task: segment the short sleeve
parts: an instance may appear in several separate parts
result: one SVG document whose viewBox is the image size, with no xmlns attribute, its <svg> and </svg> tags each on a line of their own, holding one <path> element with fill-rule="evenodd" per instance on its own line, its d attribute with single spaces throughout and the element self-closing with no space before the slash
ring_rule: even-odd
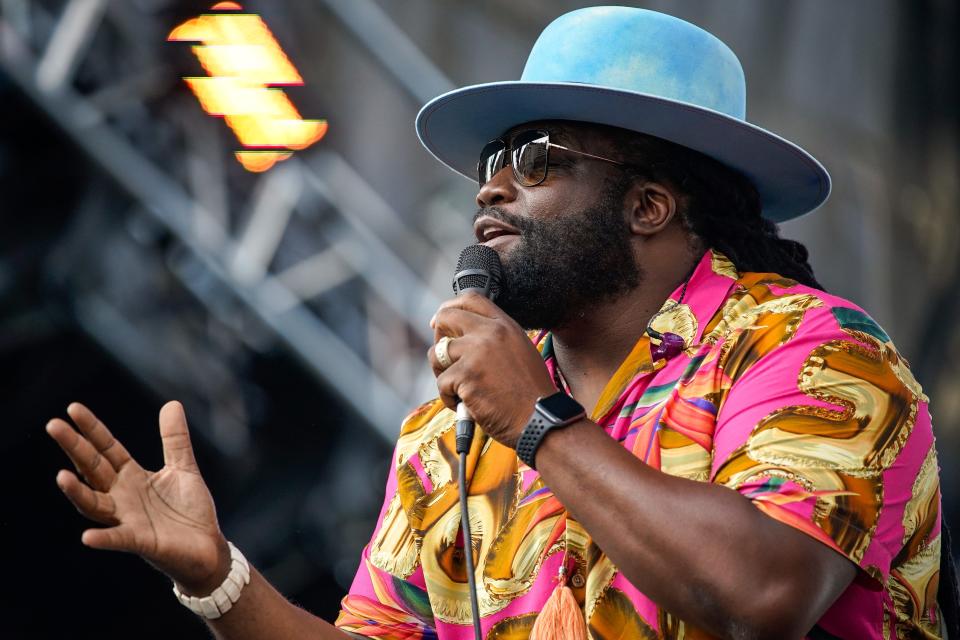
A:
<svg viewBox="0 0 960 640">
<path fill-rule="evenodd" d="M 399 497 L 396 467 L 397 453 L 395 450 L 387 481 L 384 503 L 371 539 L 362 552 L 359 567 L 349 591 L 341 602 L 341 610 L 335 624 L 338 628 L 361 636 L 385 639 L 414 639 L 435 637 L 433 616 L 419 565 L 418 550 Z"/>
<path fill-rule="evenodd" d="M 859 309 L 826 306 L 808 309 L 796 330 L 788 334 L 773 348 L 769 347 L 743 371 L 728 371 L 732 383 L 719 409 L 714 442 L 712 480 L 740 492 L 766 514 L 813 537 L 849 558 L 875 579 L 883 583 L 909 532 L 905 532 L 906 515 L 919 472 L 934 446 L 924 394 L 882 329 Z M 729 351 L 755 352 L 766 337 L 761 326 L 757 332 L 745 331 Z"/>
</svg>

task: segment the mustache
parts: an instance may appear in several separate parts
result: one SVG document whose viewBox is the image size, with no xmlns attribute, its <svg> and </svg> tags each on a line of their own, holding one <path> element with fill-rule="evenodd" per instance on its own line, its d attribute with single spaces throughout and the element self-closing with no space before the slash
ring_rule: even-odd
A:
<svg viewBox="0 0 960 640">
<path fill-rule="evenodd" d="M 472 224 L 476 222 L 481 216 L 487 216 L 511 226 L 523 233 L 529 231 L 536 226 L 536 223 L 528 217 L 515 215 L 508 212 L 497 206 L 480 207 L 475 213 L 472 220 Z"/>
</svg>

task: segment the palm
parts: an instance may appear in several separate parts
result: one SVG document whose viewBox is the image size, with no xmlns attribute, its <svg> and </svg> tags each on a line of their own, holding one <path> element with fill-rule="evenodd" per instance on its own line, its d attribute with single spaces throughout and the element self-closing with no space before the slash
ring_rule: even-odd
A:
<svg viewBox="0 0 960 640">
<path fill-rule="evenodd" d="M 164 570 L 178 562 L 178 549 L 192 548 L 209 540 L 217 533 L 215 512 L 209 492 L 198 474 L 168 468 L 152 473 L 145 470 L 138 468 L 124 469 L 118 474 L 117 481 L 108 493 L 114 500 L 116 507 L 116 518 L 125 533 L 131 549 Z"/>
<path fill-rule="evenodd" d="M 88 530 L 83 534 L 83 542 L 91 547 L 135 552 L 182 584 L 201 583 L 217 570 L 222 537 L 219 531 L 213 501 L 196 465 L 183 412 L 178 403 L 169 403 L 160 412 L 160 427 L 166 465 L 158 472 L 145 471 L 91 412 L 81 405 L 73 404 L 68 410 L 80 430 L 75 432 L 65 421 L 54 419 L 48 426 L 48 431 L 72 460 L 88 484 L 84 484 L 71 472 L 61 471 L 57 479 L 61 488 L 82 514 L 108 527 Z"/>
</svg>

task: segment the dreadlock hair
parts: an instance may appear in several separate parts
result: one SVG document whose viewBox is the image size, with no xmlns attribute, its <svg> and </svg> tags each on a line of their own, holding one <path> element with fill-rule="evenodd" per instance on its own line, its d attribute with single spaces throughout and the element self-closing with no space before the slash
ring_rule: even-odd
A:
<svg viewBox="0 0 960 640">
<path fill-rule="evenodd" d="M 701 153 L 653 136 L 616 129 L 614 136 L 614 145 L 622 160 L 630 165 L 626 170 L 628 179 L 642 178 L 666 184 L 679 192 L 680 219 L 685 229 L 705 245 L 726 255 L 740 272 L 770 272 L 795 280 L 802 284 L 822 290 L 808 261 L 808 251 L 802 243 L 780 237 L 777 225 L 761 216 L 761 202 L 755 186 L 742 174 Z"/>
</svg>

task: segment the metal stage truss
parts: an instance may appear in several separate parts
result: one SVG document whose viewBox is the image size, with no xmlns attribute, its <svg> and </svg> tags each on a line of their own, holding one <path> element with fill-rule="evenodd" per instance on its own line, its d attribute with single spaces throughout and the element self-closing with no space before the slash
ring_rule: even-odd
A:
<svg viewBox="0 0 960 640">
<path fill-rule="evenodd" d="M 226 351 L 224 362 L 237 361 L 237 351 L 279 341 L 295 353 L 312 375 L 335 393 L 382 438 L 393 441 L 401 416 L 436 392 L 424 355 L 433 337 L 427 321 L 443 297 L 450 256 L 438 247 L 440 240 L 415 232 L 340 154 L 320 144 L 258 175 L 244 173 L 241 187 L 229 176 L 240 172 L 222 140 L 221 123 L 205 116 L 187 91 L 170 91 L 181 79 L 168 58 L 177 45 L 163 43 L 169 24 L 159 24 L 155 14 L 163 2 L 111 2 L 96 0 L 38 3 L 21 0 L 1 0 L 0 5 L 0 63 L 5 74 L 131 199 L 117 217 L 121 230 L 104 231 L 103 225 L 116 224 L 103 211 L 117 205 L 93 189 L 75 210 L 64 254 L 70 256 L 94 245 L 105 256 L 151 254 L 199 302 L 209 317 L 184 321 L 168 310 L 157 327 L 142 293 L 132 296 L 109 269 L 137 270 L 104 256 L 97 287 L 78 275 L 66 257 L 52 267 L 75 294 L 76 317 L 89 334 L 153 388 L 181 391 L 186 387 L 213 404 L 207 436 L 225 455 L 237 454 L 248 439 L 240 398 L 244 384 L 229 367 L 197 362 L 208 348 Z M 451 84 L 373 2 L 328 2 L 326 7 L 385 67 L 415 100 L 438 93 Z M 229 337 L 210 346 L 210 323 Z M 168 348 L 155 337 L 175 335 L 179 348 Z"/>
</svg>

